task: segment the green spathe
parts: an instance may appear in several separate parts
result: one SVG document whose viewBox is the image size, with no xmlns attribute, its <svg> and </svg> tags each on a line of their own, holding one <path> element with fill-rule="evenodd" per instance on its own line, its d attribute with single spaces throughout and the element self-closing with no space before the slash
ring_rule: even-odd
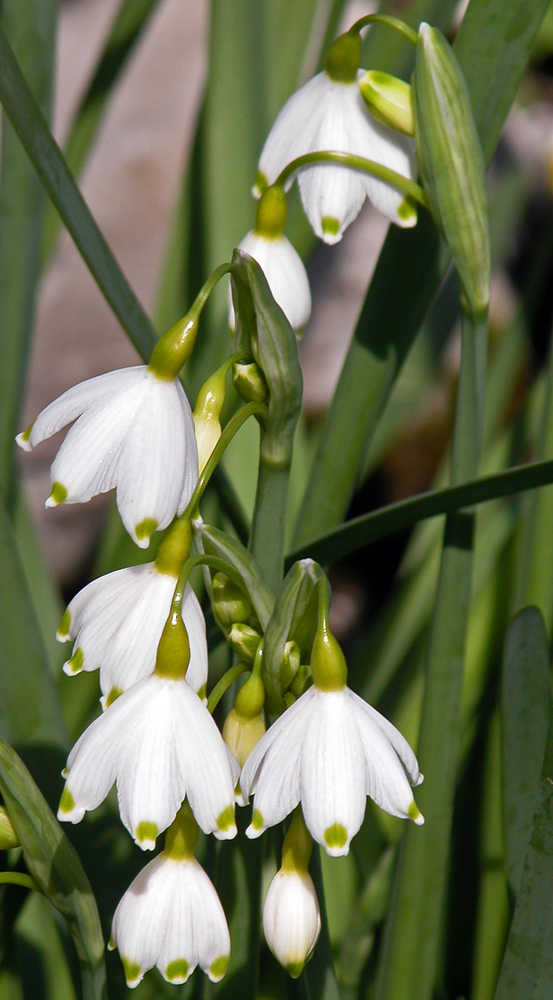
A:
<svg viewBox="0 0 553 1000">
<path fill-rule="evenodd" d="M 459 273 L 467 310 L 475 317 L 485 316 L 488 308 L 490 289 L 490 248 L 487 197 L 484 160 L 465 80 L 453 51 L 439 30 L 421 23 L 416 50 L 416 64 L 413 79 L 413 97 L 415 134 L 419 167 L 434 218 L 450 248 Z"/>
</svg>

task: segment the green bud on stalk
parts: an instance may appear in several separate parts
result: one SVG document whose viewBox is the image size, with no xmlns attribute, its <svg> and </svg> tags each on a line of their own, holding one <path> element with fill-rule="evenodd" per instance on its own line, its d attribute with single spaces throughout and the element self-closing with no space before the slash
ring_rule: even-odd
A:
<svg viewBox="0 0 553 1000">
<path fill-rule="evenodd" d="M 359 86 L 361 93 L 373 116 L 383 124 L 397 131 L 410 136 L 414 136 L 414 128 L 411 85 L 385 72 L 370 70 L 359 80 Z"/>
<path fill-rule="evenodd" d="M 284 653 L 280 669 L 280 681 L 284 692 L 291 686 L 294 679 L 300 666 L 301 658 L 301 653 L 299 645 L 294 641 L 289 641 L 285 644 Z"/>
<path fill-rule="evenodd" d="M 7 812 L 4 807 L 0 807 L 0 850 L 7 850 L 19 847 L 20 841 L 15 829 Z"/>
<path fill-rule="evenodd" d="M 256 630 L 247 625 L 240 623 L 234 623 L 228 636 L 228 641 L 233 651 L 239 659 L 248 664 L 253 663 L 262 635 Z"/>
<path fill-rule="evenodd" d="M 450 248 L 459 273 L 467 311 L 477 318 L 485 315 L 489 306 L 490 283 L 490 247 L 485 169 L 482 151 L 463 74 L 451 47 L 438 29 L 422 22 L 417 42 L 415 71 L 413 77 L 413 96 L 415 135 L 419 167 L 434 218 Z"/>
<path fill-rule="evenodd" d="M 221 572 L 217 572 L 213 578 L 212 584 L 214 612 L 224 628 L 229 629 L 237 622 L 247 622 L 252 613 L 252 605 L 248 596 L 240 587 Z"/>
<path fill-rule="evenodd" d="M 266 400 L 268 393 L 267 383 L 259 366 L 255 363 L 246 364 L 238 363 L 233 366 L 232 380 L 237 392 L 245 402 L 263 402 Z"/>
</svg>

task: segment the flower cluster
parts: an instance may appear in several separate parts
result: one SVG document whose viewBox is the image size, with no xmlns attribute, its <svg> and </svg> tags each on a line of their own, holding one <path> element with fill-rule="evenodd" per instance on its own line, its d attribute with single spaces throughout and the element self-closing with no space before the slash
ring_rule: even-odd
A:
<svg viewBox="0 0 553 1000">
<path fill-rule="evenodd" d="M 234 263 L 214 271 L 189 314 L 158 341 L 149 364 L 102 375 L 73 388 L 51 403 L 16 441 L 27 451 L 72 424 L 51 468 L 52 489 L 46 505 L 82 502 L 114 488 L 123 524 L 139 548 L 148 548 L 155 531 L 166 530 L 150 562 L 117 570 L 87 585 L 69 603 L 56 637 L 74 646 L 63 670 L 70 675 L 98 669 L 102 710 L 69 753 L 58 817 L 76 824 L 101 804 L 115 784 L 121 820 L 141 850 L 152 850 L 165 831 L 165 847 L 139 874 L 120 901 L 114 916 L 110 946 L 119 948 L 130 987 L 155 965 L 168 982 L 183 983 L 198 965 L 216 982 L 225 974 L 230 954 L 229 929 L 216 890 L 194 856 L 199 830 L 223 840 L 236 836 L 235 805 L 254 805 L 247 836 L 253 839 L 293 814 L 283 845 L 282 862 L 264 901 L 263 925 L 268 946 L 292 976 L 298 976 L 315 947 L 321 926 L 318 901 L 308 869 L 313 839 L 331 856 L 345 855 L 364 818 L 367 796 L 390 814 L 423 823 L 411 792 L 422 780 L 414 753 L 396 728 L 348 688 L 345 659 L 328 626 L 328 593 L 320 590 L 316 628 L 305 622 L 303 652 L 290 634 L 284 637 L 281 653 L 286 710 L 267 729 L 263 615 L 256 610 L 256 568 L 250 554 L 233 541 L 227 560 L 203 551 L 191 557 L 192 520 L 201 536 L 202 524 L 198 506 L 206 481 L 231 433 L 220 425 L 227 371 L 234 365 L 235 386 L 248 402 L 242 414 L 266 414 L 270 380 L 254 348 L 232 356 L 204 383 L 193 414 L 178 375 L 194 347 L 200 311 L 213 285 Z M 367 197 L 397 225 L 415 224 L 415 208 L 402 192 L 359 168 L 359 158 L 379 164 L 413 182 L 416 172 L 413 142 L 371 113 L 358 86 L 360 41 L 355 33 L 337 39 L 325 70 L 293 96 L 281 111 L 261 155 L 255 193 L 260 198 L 255 227 L 240 246 L 260 262 L 276 302 L 299 334 L 307 322 L 311 307 L 309 284 L 302 262 L 284 235 L 287 190 L 297 169 L 303 206 L 316 234 L 328 243 L 337 243 Z M 241 662 L 228 671 L 207 700 L 208 654 L 204 614 L 187 578 L 193 566 L 203 562 L 214 617 Z M 243 669 L 251 669 L 220 732 L 212 714 L 217 699 Z M 352 157 L 352 162 L 318 162 L 319 154 Z M 231 327 L 237 318 L 230 300 Z"/>
</svg>

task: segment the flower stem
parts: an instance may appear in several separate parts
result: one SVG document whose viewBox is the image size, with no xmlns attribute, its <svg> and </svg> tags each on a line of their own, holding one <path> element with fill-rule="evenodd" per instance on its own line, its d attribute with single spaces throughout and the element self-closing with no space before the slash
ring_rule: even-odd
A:
<svg viewBox="0 0 553 1000">
<path fill-rule="evenodd" d="M 239 662 L 228 670 L 220 679 L 210 693 L 207 704 L 208 711 L 212 714 L 221 699 L 234 680 L 244 672 L 250 669 L 248 665 L 242 662 Z"/>
<path fill-rule="evenodd" d="M 35 891 L 40 892 L 41 890 L 37 882 L 28 874 L 10 871 L 5 872 L 0 872 L 0 884 L 14 884 Z"/>
<path fill-rule="evenodd" d="M 292 175 L 315 164 L 326 163 L 334 163 L 352 169 L 368 173 L 397 188 L 413 200 L 430 210 L 428 199 L 422 187 L 399 173 L 375 161 L 349 153 L 334 151 L 319 151 L 304 154 L 291 161 L 283 170 L 274 184 L 283 186 Z"/>
<path fill-rule="evenodd" d="M 409 25 L 397 18 L 390 15 L 382 14 L 371 14 L 362 17 L 349 29 L 348 34 L 358 33 L 364 27 L 376 23 L 385 25 L 397 31 L 401 34 L 414 46 L 416 46 L 418 38 L 417 34 Z"/>
<path fill-rule="evenodd" d="M 208 278 L 197 295 L 189 312 L 200 313 L 213 290 L 221 278 L 231 272 L 233 266 L 231 262 L 225 262 L 217 267 Z"/>
</svg>

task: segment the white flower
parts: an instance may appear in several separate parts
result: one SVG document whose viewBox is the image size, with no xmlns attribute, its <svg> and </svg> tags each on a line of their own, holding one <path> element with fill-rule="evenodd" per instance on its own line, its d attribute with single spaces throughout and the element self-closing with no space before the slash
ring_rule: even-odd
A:
<svg viewBox="0 0 553 1000">
<path fill-rule="evenodd" d="M 281 869 L 273 878 L 266 897 L 263 910 L 263 927 L 266 940 L 271 950 L 281 965 L 295 978 L 299 976 L 306 961 L 312 953 L 320 933 L 321 925 L 319 906 L 314 886 L 311 878 L 307 872 L 293 871 L 285 871 Z"/>
<path fill-rule="evenodd" d="M 215 723 L 205 706 L 184 680 L 174 680 L 154 673 L 136 684 L 118 698 L 83 734 L 73 748 L 68 758 L 66 786 L 61 799 L 58 819 L 79 823 L 86 811 L 95 809 L 106 797 L 116 781 L 121 820 L 142 849 L 153 849 L 158 834 L 169 827 L 186 795 L 198 824 L 205 833 L 213 832 L 218 839 L 230 839 L 237 833 L 234 818 L 234 789 L 241 769 L 224 743 Z"/>
<path fill-rule="evenodd" d="M 280 822 L 301 802 L 305 823 L 313 838 L 324 847 L 329 855 L 338 856 L 348 854 L 350 840 L 361 827 L 367 794 L 389 814 L 423 823 L 423 819 L 414 802 L 411 788 L 422 781 L 415 755 L 399 731 L 379 713 L 345 686 L 342 690 L 324 691 L 314 685 L 273 724 L 251 753 L 241 773 L 240 785 L 245 801 L 253 792 L 255 799 L 252 823 L 246 832 L 249 837 L 257 837 L 268 827 Z"/>
<path fill-rule="evenodd" d="M 103 708 L 117 696 L 154 671 L 158 644 L 169 613 L 177 581 L 174 576 L 158 571 L 155 562 L 122 569 L 92 581 L 73 598 L 64 615 L 56 637 L 61 642 L 75 640 L 73 655 L 63 666 L 68 675 L 99 669 Z M 187 583 L 181 609 L 190 644 L 190 661 L 186 676 L 187 683 L 203 697 L 207 680 L 208 660 L 205 621 L 199 602 L 191 587 Z"/>
<path fill-rule="evenodd" d="M 214 983 L 222 979 L 227 968 L 230 951 L 230 938 L 224 911 L 212 883 L 198 862 L 193 858 L 175 859 L 162 852 L 140 872 L 122 898 L 117 908 L 113 919 L 110 949 L 117 947 L 121 955 L 128 987 L 136 987 L 146 971 L 156 965 L 165 979 L 174 984 L 185 983 L 198 964 Z"/>
<path fill-rule="evenodd" d="M 370 113 L 360 93 L 357 81 L 346 83 L 332 80 L 325 71 L 313 78 L 291 97 L 281 110 L 268 136 L 259 161 L 259 179 L 253 193 L 260 196 L 263 183 L 273 184 L 285 166 L 298 157 L 311 152 L 332 151 L 349 153 L 373 160 L 416 182 L 417 173 L 414 141 L 409 137 L 398 133 L 378 122 Z M 382 213 L 399 226 L 408 228 L 416 224 L 417 211 L 401 192 L 367 173 L 332 164 L 324 164 L 302 170 L 298 175 L 298 184 L 304 209 L 317 236 L 330 244 L 338 242 L 349 224 L 356 218 L 367 196 Z M 363 77 L 364 71 L 359 70 L 357 79 Z"/>
<path fill-rule="evenodd" d="M 308 322 L 311 312 L 311 296 L 308 278 L 303 262 L 293 246 L 285 236 L 270 237 L 259 234 L 252 230 L 242 240 L 239 247 L 255 260 L 262 268 L 273 297 L 285 314 L 295 332 L 300 334 Z M 231 292 L 229 287 L 229 325 L 232 331 L 235 326 L 235 318 Z"/>
<path fill-rule="evenodd" d="M 166 527 L 185 507 L 193 492 L 198 476 L 197 453 L 191 409 L 179 380 L 168 381 L 158 378 L 147 366 L 137 366 L 111 372 L 86 381 L 70 389 L 43 410 L 31 427 L 17 437 L 18 444 L 27 451 L 74 421 L 51 467 L 52 492 L 45 506 L 87 501 L 97 494 L 117 488 L 117 504 L 126 529 L 139 547 L 146 548 L 154 531 Z"/>
</svg>

